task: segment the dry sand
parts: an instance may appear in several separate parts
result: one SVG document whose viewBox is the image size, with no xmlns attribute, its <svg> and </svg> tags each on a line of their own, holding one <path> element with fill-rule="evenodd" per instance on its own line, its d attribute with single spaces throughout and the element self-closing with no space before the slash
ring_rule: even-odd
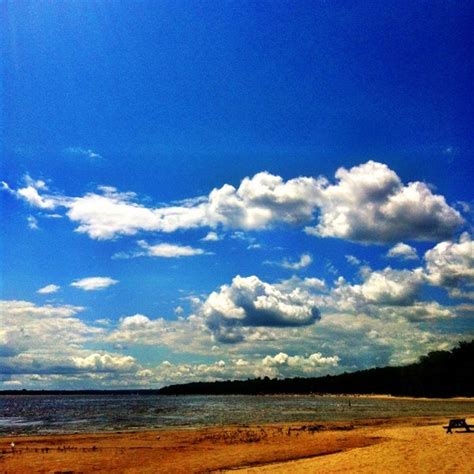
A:
<svg viewBox="0 0 474 474">
<path fill-rule="evenodd" d="M 299 423 L 242 427 L 217 427 L 201 429 L 164 430 L 151 432 L 132 432 L 52 436 L 0 437 L 0 472 L 5 473 L 157 473 L 237 472 L 260 473 L 331 473 L 335 472 L 366 473 L 474 473 L 474 432 L 446 434 L 442 427 L 447 422 L 446 418 L 407 418 L 392 420 L 369 420 L 350 423 Z M 10 445 L 12 440 L 16 443 L 14 453 Z"/>
</svg>

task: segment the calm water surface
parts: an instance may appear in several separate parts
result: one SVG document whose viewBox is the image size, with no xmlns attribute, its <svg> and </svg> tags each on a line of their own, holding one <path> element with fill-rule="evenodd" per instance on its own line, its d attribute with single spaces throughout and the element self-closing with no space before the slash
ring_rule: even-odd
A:
<svg viewBox="0 0 474 474">
<path fill-rule="evenodd" d="M 193 396 L 103 395 L 20 396 L 0 396 L 0 435 L 13 434 L 42 434 L 150 429 L 166 427 L 194 427 L 216 425 L 307 421 L 342 421 L 363 418 L 378 418 L 408 416 L 441 416 L 468 415 L 474 413 L 474 402 L 397 400 L 356 397 L 292 396 Z"/>
</svg>

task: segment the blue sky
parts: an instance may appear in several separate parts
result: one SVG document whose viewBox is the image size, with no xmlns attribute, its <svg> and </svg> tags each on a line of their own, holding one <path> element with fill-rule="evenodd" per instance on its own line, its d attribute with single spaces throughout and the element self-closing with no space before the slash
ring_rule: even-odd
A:
<svg viewBox="0 0 474 474">
<path fill-rule="evenodd" d="M 471 2 L 316 2 L 128 2 L 24 2 L 5 3 L 2 19 L 3 42 L 1 199 L 2 225 L 1 245 L 0 388 L 156 387 L 171 382 L 263 376 L 317 375 L 380 365 L 410 362 L 429 350 L 449 348 L 459 340 L 472 338 L 473 288 L 472 205 L 473 155 Z"/>
</svg>

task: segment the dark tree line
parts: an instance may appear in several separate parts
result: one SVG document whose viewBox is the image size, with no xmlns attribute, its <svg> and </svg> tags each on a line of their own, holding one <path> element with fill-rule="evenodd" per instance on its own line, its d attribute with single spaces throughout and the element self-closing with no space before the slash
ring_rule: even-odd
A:
<svg viewBox="0 0 474 474">
<path fill-rule="evenodd" d="M 376 368 L 338 375 L 313 378 L 295 378 L 279 379 L 261 378 L 238 381 L 200 382 L 169 386 L 161 389 L 158 393 L 170 395 L 213 394 L 303 394 L 313 393 L 348 394 L 390 394 L 396 396 L 437 397 L 474 396 L 474 340 L 470 342 L 461 342 L 450 351 L 435 351 L 421 357 L 418 362 L 405 366 Z"/>
</svg>

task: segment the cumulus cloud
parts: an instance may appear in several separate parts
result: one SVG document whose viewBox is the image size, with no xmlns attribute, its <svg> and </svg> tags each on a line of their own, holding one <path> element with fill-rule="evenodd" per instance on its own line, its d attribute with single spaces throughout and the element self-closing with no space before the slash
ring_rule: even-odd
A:
<svg viewBox="0 0 474 474">
<path fill-rule="evenodd" d="M 89 277 L 81 279 L 72 282 L 70 286 L 86 291 L 93 291 L 102 290 L 118 283 L 118 280 L 115 280 L 109 277 Z"/>
<path fill-rule="evenodd" d="M 303 269 L 309 266 L 313 261 L 313 257 L 309 254 L 305 253 L 300 256 L 299 260 L 295 261 L 287 260 L 289 259 L 283 259 L 281 262 L 267 261 L 263 263 L 267 264 L 280 266 L 284 268 L 295 271 Z"/>
<path fill-rule="evenodd" d="M 80 224 L 76 231 L 87 233 L 90 237 L 98 239 L 109 239 L 119 235 L 132 235 L 140 231 L 173 232 L 182 229 L 188 229 L 206 226 L 211 227 L 221 226 L 246 230 L 266 228 L 277 222 L 297 223 L 311 218 L 314 206 L 312 195 L 316 181 L 311 178 L 298 178 L 285 182 L 281 178 L 265 172 L 243 180 L 239 189 L 227 184 L 213 190 L 205 199 L 191 200 L 180 205 L 158 208 L 147 208 L 135 201 L 135 195 L 128 193 L 119 193 L 113 189 L 102 189 L 102 194 L 90 193 L 80 198 L 74 198 L 68 205 L 68 218 Z"/>
<path fill-rule="evenodd" d="M 416 249 L 413 247 L 404 243 L 398 243 L 388 250 L 387 256 L 391 258 L 398 258 L 404 260 L 418 260 L 418 255 Z"/>
<path fill-rule="evenodd" d="M 273 356 L 266 356 L 262 362 L 264 366 L 275 367 L 287 366 L 302 369 L 308 369 L 312 370 L 316 367 L 336 367 L 340 360 L 338 356 L 325 357 L 319 352 L 312 354 L 306 358 L 302 356 L 290 356 L 285 353 L 281 352 Z"/>
<path fill-rule="evenodd" d="M 384 305 L 408 305 L 413 303 L 418 295 L 425 280 L 423 270 L 420 268 L 413 270 L 395 270 L 389 267 L 381 271 L 373 271 L 367 270 L 363 283 L 351 285 L 346 282 L 343 278 L 339 278 L 337 286 L 332 293 L 337 306 L 344 310 L 348 310 L 354 308 L 360 308 L 367 304 Z"/>
<path fill-rule="evenodd" d="M 201 239 L 201 241 L 208 242 L 218 241 L 222 239 L 221 238 L 215 231 L 211 231 L 207 233 L 206 236 Z"/>
<path fill-rule="evenodd" d="M 384 164 L 371 161 L 347 170 L 341 167 L 336 173 L 337 184 L 332 184 L 325 178 L 299 177 L 284 181 L 281 177 L 264 172 L 243 179 L 238 187 L 227 184 L 213 190 L 206 196 L 185 200 L 175 205 L 152 208 L 141 204 L 134 193 L 123 193 L 110 186 L 100 186 L 96 192 L 88 193 L 81 197 L 68 197 L 48 194 L 43 182 L 29 182 L 25 188 L 14 191 L 5 182 L 2 187 L 35 207 L 48 210 L 64 207 L 68 218 L 79 226 L 75 230 L 98 240 L 110 239 L 123 235 L 134 235 L 139 232 L 174 232 L 178 230 L 202 227 L 221 227 L 246 231 L 267 229 L 280 224 L 302 226 L 311 223 L 319 212 L 319 222 L 314 226 L 307 225 L 306 233 L 323 237 L 334 237 L 365 242 L 390 242 L 404 239 L 427 240 L 438 240 L 451 236 L 453 231 L 464 222 L 459 213 L 447 204 L 443 196 L 433 194 L 427 184 L 415 182 L 404 185 L 398 176 Z M 215 239 L 215 234 L 209 234 L 211 239 Z"/>
<path fill-rule="evenodd" d="M 474 243 L 469 234 L 465 231 L 460 237 L 458 242 L 452 241 L 445 241 L 438 244 L 432 249 L 426 252 L 425 257 L 426 271 L 428 280 L 431 284 L 447 288 L 452 296 L 469 296 L 470 293 L 462 290 L 474 287 Z"/>
<path fill-rule="evenodd" d="M 60 286 L 54 284 L 50 284 L 43 287 L 38 290 L 37 289 L 37 293 L 42 294 L 49 294 L 56 293 L 60 288 Z"/>
<path fill-rule="evenodd" d="M 438 240 L 451 236 L 457 227 L 463 223 L 463 219 L 458 212 L 447 204 L 443 196 L 435 195 L 425 183 L 415 182 L 404 185 L 394 171 L 388 168 L 385 164 L 370 161 L 350 169 L 341 168 L 336 171 L 337 184 L 324 183 L 318 200 L 321 214 L 319 222 L 315 227 L 306 227 L 307 234 L 325 237 L 336 237 L 355 241 L 370 242 L 390 242 L 403 239 L 424 240 Z"/>
<path fill-rule="evenodd" d="M 262 281 L 256 276 L 245 277 L 235 276 L 230 285 L 224 285 L 216 292 L 212 292 L 203 304 L 200 310 L 215 338 L 222 342 L 239 342 L 245 338 L 241 328 L 246 327 L 284 327 L 308 325 L 313 324 L 320 317 L 319 312 L 308 292 L 298 287 L 289 291 Z"/>
<path fill-rule="evenodd" d="M 75 366 L 79 369 L 96 372 L 129 372 L 137 369 L 137 362 L 133 357 L 114 354 L 102 353 L 95 353 L 82 357 L 72 357 Z"/>
</svg>

